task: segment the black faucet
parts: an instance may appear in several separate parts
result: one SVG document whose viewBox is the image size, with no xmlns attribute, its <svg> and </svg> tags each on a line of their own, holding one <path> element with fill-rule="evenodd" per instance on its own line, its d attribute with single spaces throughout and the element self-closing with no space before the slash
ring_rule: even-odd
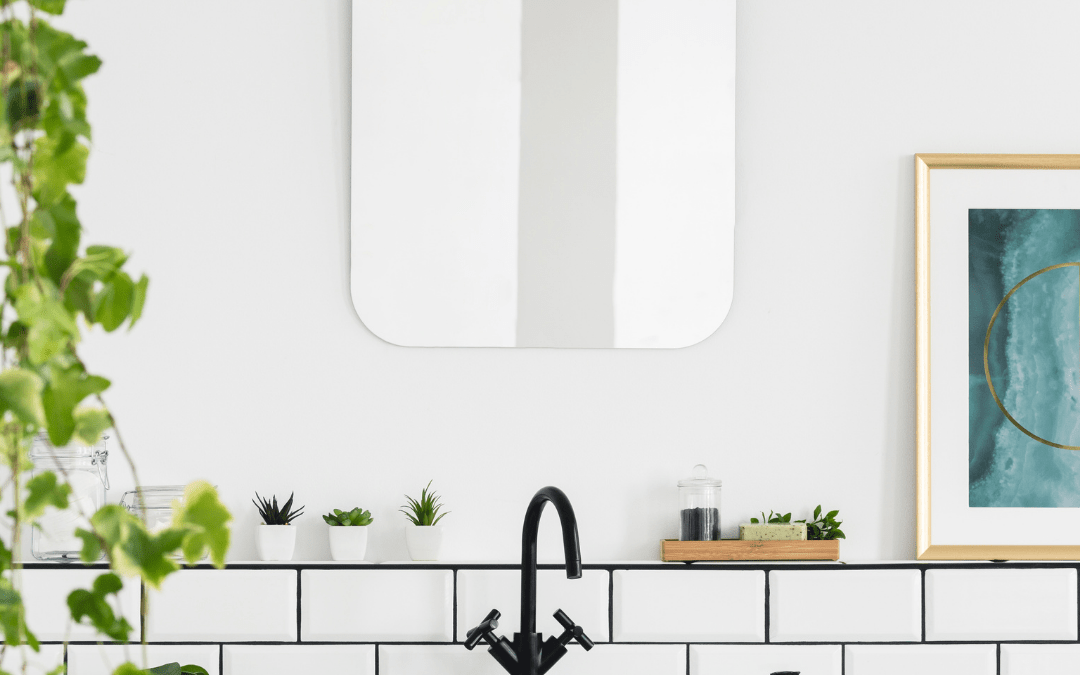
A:
<svg viewBox="0 0 1080 675">
<path fill-rule="evenodd" d="M 489 646 L 489 652 L 510 675 L 543 675 L 567 652 L 566 645 L 574 639 L 587 651 L 592 649 L 593 643 L 583 631 L 560 609 L 553 615 L 565 629 L 559 637 L 551 636 L 544 642 L 541 634 L 536 632 L 537 539 L 540 517 L 545 504 L 550 501 L 556 508 L 561 521 L 567 578 L 576 579 L 582 576 L 582 567 L 576 520 L 571 504 L 565 494 L 557 488 L 549 486 L 538 491 L 531 500 L 525 516 L 522 539 L 521 587 L 521 613 L 520 632 L 514 634 L 514 642 L 494 635 L 501 613 L 494 608 L 478 626 L 468 631 L 464 646 L 471 651 L 483 639 Z"/>
</svg>

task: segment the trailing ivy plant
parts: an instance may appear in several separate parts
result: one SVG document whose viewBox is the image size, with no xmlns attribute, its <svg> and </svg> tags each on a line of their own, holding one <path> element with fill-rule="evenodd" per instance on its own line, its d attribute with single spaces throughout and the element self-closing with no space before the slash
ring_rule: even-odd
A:
<svg viewBox="0 0 1080 675">
<path fill-rule="evenodd" d="M 20 532 L 50 508 L 78 508 L 63 477 L 47 471 L 32 477 L 28 450 L 35 435 L 45 433 L 52 448 L 74 443 L 95 444 L 108 429 L 138 481 L 137 472 L 114 415 L 103 398 L 111 381 L 90 369 L 78 352 L 83 332 L 100 330 L 110 334 L 123 326 L 133 327 L 142 315 L 149 282 L 145 275 L 135 278 L 127 271 L 128 253 L 118 247 L 86 244 L 70 186 L 84 182 L 91 133 L 82 81 L 100 68 L 102 61 L 88 52 L 86 43 L 48 24 L 47 15 L 61 15 L 66 0 L 0 0 L 0 177 L 0 226 L 3 232 L 3 291 L 0 295 L 0 458 L 10 471 L 0 490 L 15 506 L 7 513 L 11 536 L 0 540 L 0 658 L 13 649 L 39 649 L 19 591 Z M 200 560 L 208 550 L 212 563 L 222 567 L 229 541 L 229 515 L 212 486 L 203 482 L 191 484 L 170 528 L 150 533 L 143 519 L 114 504 L 82 515 L 88 525 L 76 533 L 82 541 L 82 561 L 95 562 L 104 556 L 111 569 L 97 577 L 90 588 L 75 590 L 67 599 L 73 621 L 91 626 L 110 639 L 126 643 L 138 619 L 117 614 L 110 603 L 129 577 L 155 588 L 181 565 L 173 557 L 178 551 L 189 564 Z M 128 662 L 115 671 L 127 675 L 144 672 Z"/>
</svg>

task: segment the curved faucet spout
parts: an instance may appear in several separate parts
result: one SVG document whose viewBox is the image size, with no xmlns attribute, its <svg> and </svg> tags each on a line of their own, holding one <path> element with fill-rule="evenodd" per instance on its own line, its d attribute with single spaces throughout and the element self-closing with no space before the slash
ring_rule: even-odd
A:
<svg viewBox="0 0 1080 675">
<path fill-rule="evenodd" d="M 523 529 L 522 544 L 521 629 L 523 634 L 535 633 L 537 557 L 537 541 L 540 518 L 546 502 L 551 502 L 555 507 L 560 518 L 566 564 L 567 578 L 574 579 L 580 578 L 582 574 L 582 567 L 576 519 L 572 506 L 564 493 L 556 487 L 549 486 L 541 489 L 533 496 L 526 513 Z"/>
</svg>

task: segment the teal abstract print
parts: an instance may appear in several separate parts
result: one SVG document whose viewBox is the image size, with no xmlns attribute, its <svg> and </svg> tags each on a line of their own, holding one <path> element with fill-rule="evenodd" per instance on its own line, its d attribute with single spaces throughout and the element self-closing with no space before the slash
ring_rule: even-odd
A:
<svg viewBox="0 0 1080 675">
<path fill-rule="evenodd" d="M 1080 210 L 973 210 L 969 210 L 969 506 L 976 507 L 1080 507 Z"/>
</svg>

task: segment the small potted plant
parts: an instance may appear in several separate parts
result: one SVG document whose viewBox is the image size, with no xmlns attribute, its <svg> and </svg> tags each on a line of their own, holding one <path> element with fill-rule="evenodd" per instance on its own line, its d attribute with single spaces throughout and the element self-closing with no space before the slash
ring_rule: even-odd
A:
<svg viewBox="0 0 1080 675">
<path fill-rule="evenodd" d="M 356 561 L 363 560 L 365 556 L 368 536 L 367 526 L 374 522 L 370 512 L 358 507 L 346 512 L 335 508 L 332 513 L 323 516 L 324 521 L 330 526 L 329 533 L 329 540 L 332 558 L 336 561 Z"/>
<path fill-rule="evenodd" d="M 257 529 L 256 542 L 260 559 L 264 561 L 283 561 L 292 559 L 296 541 L 296 528 L 290 526 L 291 522 L 303 513 L 303 506 L 292 510 L 294 494 L 290 494 L 290 498 L 279 508 L 276 496 L 269 500 L 265 500 L 256 493 L 257 501 L 253 500 L 263 520 Z"/>
<path fill-rule="evenodd" d="M 443 541 L 443 532 L 438 523 L 448 513 L 440 513 L 443 507 L 437 494 L 430 490 L 431 480 L 423 490 L 418 500 L 406 495 L 409 504 L 401 506 L 401 512 L 405 514 L 410 523 L 406 528 L 406 540 L 412 561 L 438 561 Z"/>
</svg>

